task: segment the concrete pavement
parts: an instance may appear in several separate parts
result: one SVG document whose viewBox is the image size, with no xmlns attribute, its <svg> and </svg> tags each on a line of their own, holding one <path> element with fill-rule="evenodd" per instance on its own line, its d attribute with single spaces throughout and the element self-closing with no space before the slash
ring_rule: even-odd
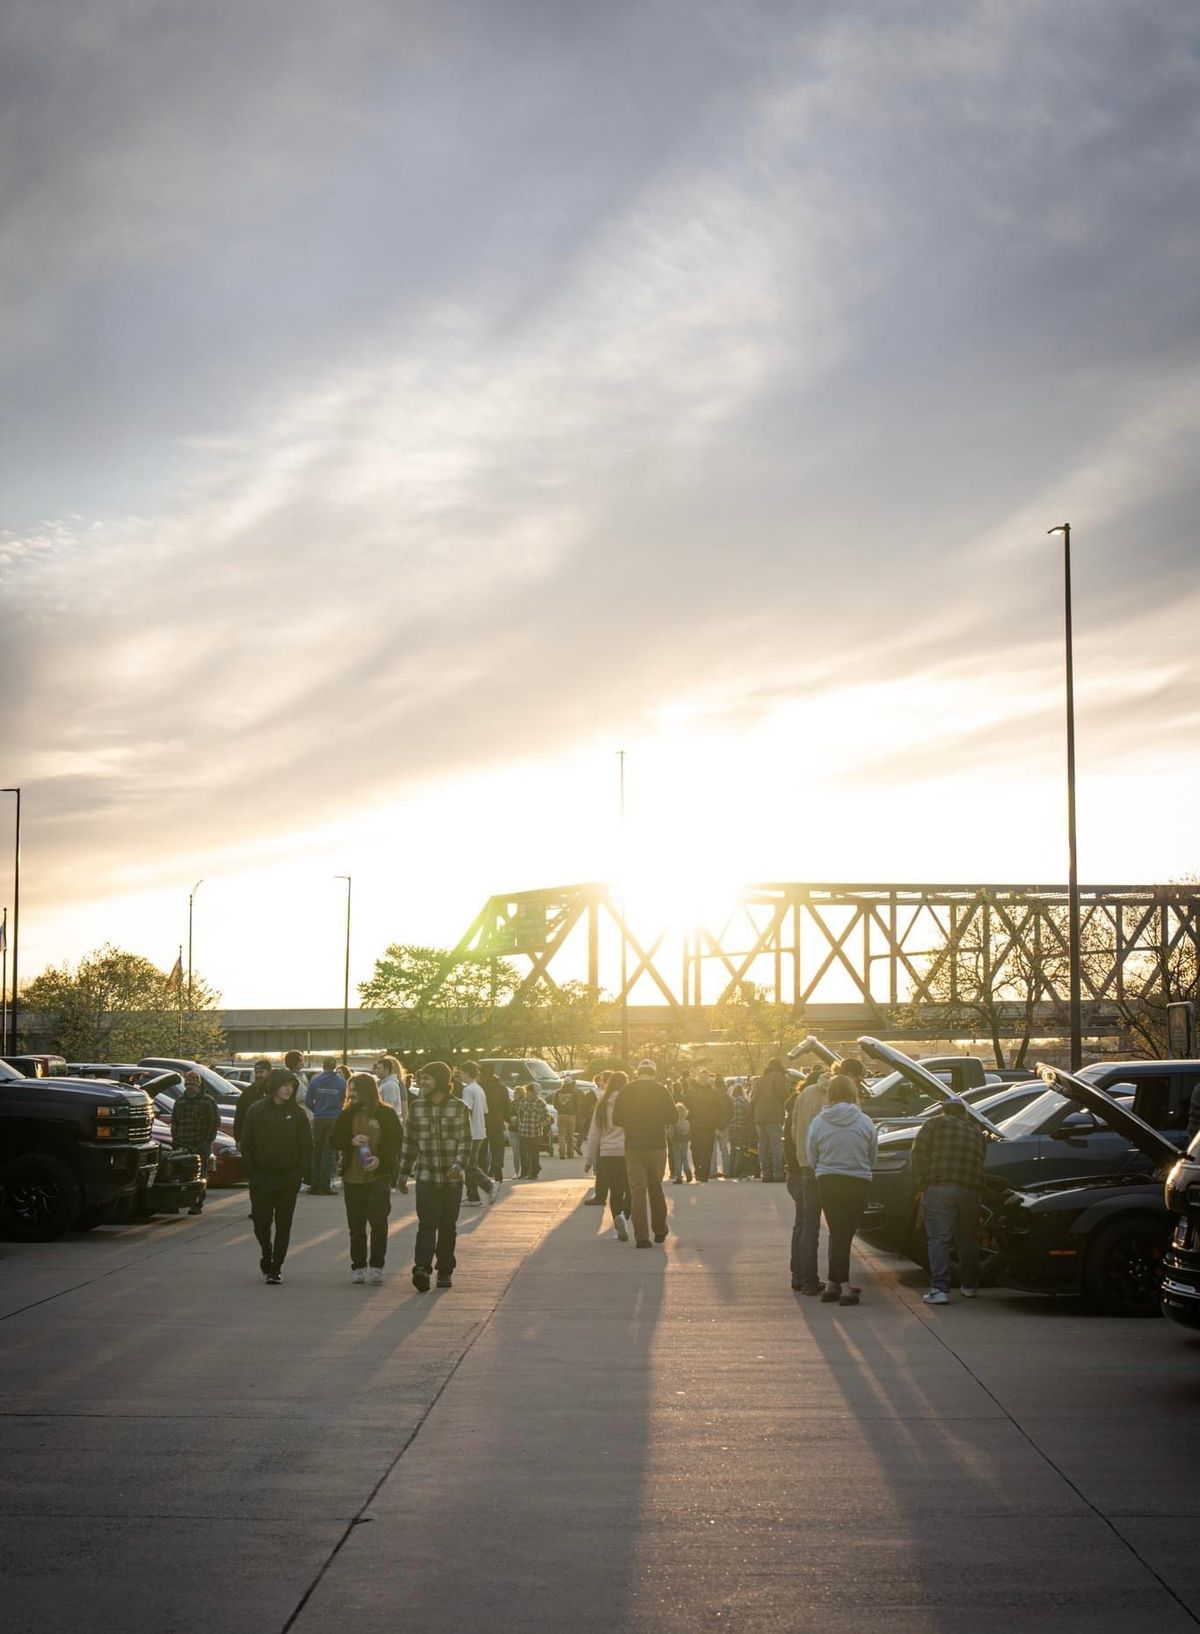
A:
<svg viewBox="0 0 1200 1634">
<path fill-rule="evenodd" d="M 1200 1517 L 1200 1340 L 1164 1322 L 1118 1322 L 1003 1290 L 935 1311 L 921 1305 L 918 1274 L 885 1257 L 861 1256 L 864 1304 L 847 1311 L 791 1294 L 786 1281 L 789 1200 L 783 1188 L 752 1184 L 669 1187 L 674 1234 L 654 1253 L 619 1244 L 584 1196 L 579 1166 L 550 1163 L 541 1183 L 508 1185 L 494 1210 L 465 1211 L 454 1290 L 418 1296 L 409 1283 L 412 1200 L 397 1199 L 388 1279 L 380 1289 L 350 1285 L 341 1199 L 301 1198 L 284 1287 L 268 1290 L 258 1276 L 244 1193 L 215 1194 L 204 1216 L 99 1232 L 37 1247 L 0 1244 L 0 1357 L 6 1389 L 0 1423 L 0 1607 L 11 1631 L 355 1630 L 461 1630 L 486 1617 L 504 1629 L 660 1633 L 701 1629 L 945 1631 L 1179 1631 L 1200 1623 L 1193 1543 Z"/>
</svg>

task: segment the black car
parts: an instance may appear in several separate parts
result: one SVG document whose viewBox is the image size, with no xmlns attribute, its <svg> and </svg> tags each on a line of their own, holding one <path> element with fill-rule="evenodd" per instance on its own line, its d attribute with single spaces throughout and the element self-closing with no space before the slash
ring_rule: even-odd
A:
<svg viewBox="0 0 1200 1634">
<path fill-rule="evenodd" d="M 1027 1182 L 1019 1188 L 1000 1189 L 994 1177 L 985 1196 L 981 1240 L 996 1264 L 998 1278 L 1013 1286 L 1041 1292 L 1082 1295 L 1090 1307 L 1112 1315 L 1145 1315 L 1158 1313 L 1160 1268 L 1173 1225 L 1164 1197 L 1162 1176 L 1179 1157 L 1179 1144 L 1138 1116 L 1131 1101 L 1119 1100 L 1091 1082 L 1054 1067 L 1039 1068 L 1051 1092 L 1092 1120 L 1089 1127 L 1112 1138 L 1105 1144 L 1112 1154 L 1110 1172 Z"/>
<path fill-rule="evenodd" d="M 1200 1136 L 1199 1132 L 1192 1140 L 1185 1156 L 1175 1163 L 1167 1177 L 1163 1201 L 1173 1216 L 1173 1229 L 1163 1258 L 1160 1297 L 1163 1314 L 1186 1326 L 1200 1329 Z"/>
</svg>

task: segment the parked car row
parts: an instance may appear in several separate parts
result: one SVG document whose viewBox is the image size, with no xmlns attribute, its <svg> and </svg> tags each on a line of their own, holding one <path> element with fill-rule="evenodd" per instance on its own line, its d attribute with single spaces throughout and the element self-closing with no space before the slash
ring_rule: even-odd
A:
<svg viewBox="0 0 1200 1634">
<path fill-rule="evenodd" d="M 1043 1064 L 1034 1083 L 1009 1083 L 986 1093 L 953 1094 L 926 1062 L 914 1061 L 874 1038 L 862 1037 L 859 1049 L 890 1075 L 899 1075 L 925 1103 L 923 1114 L 881 1131 L 863 1231 L 868 1241 L 926 1264 L 925 1230 L 910 1159 L 920 1121 L 947 1100 L 958 1099 L 988 1135 L 981 1229 L 985 1279 L 1046 1293 L 1080 1295 L 1090 1307 L 1113 1314 L 1140 1315 L 1162 1311 L 1180 1321 L 1200 1326 L 1200 1136 L 1184 1156 L 1190 1098 L 1200 1080 L 1200 1060 L 1097 1062 L 1076 1075 Z"/>
</svg>

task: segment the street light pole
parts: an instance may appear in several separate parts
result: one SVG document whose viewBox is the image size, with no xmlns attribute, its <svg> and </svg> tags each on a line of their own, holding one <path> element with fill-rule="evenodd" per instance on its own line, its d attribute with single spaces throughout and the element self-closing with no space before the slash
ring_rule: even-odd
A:
<svg viewBox="0 0 1200 1634">
<path fill-rule="evenodd" d="M 629 1071 L 629 1056 L 630 1052 L 627 981 L 627 932 L 626 919 L 627 907 L 625 885 L 627 866 L 625 827 L 625 752 L 622 748 L 618 753 L 619 775 L 620 858 L 621 866 L 620 897 L 621 931 L 620 960 L 622 1059 L 626 1070 Z"/>
<path fill-rule="evenodd" d="M 1078 1071 L 1082 1065 L 1081 941 L 1076 821 L 1076 791 L 1071 554 L 1071 524 L 1065 523 L 1047 531 L 1049 536 L 1061 532 L 1064 540 L 1065 666 L 1067 758 L 1069 965 L 1070 1042 L 1071 1071 Z"/>
<path fill-rule="evenodd" d="M 188 899 L 188 938 L 187 979 L 189 1020 L 193 1013 L 193 916 L 194 900 L 197 893 L 204 880 L 200 879 L 194 885 Z"/>
<path fill-rule="evenodd" d="M 342 1048 L 342 1062 L 348 1065 L 349 1001 L 350 969 L 351 903 L 352 876 L 334 876 L 339 879 L 344 880 L 347 886 L 346 899 L 344 978 Z"/>
<path fill-rule="evenodd" d="M 19 1048 L 18 1026 L 19 1021 L 19 945 L 21 809 L 21 789 L 17 787 L 0 790 L 14 795 L 16 801 L 14 859 L 13 916 L 12 977 L 12 989 L 9 1013 L 9 1054 L 16 1054 Z"/>
</svg>

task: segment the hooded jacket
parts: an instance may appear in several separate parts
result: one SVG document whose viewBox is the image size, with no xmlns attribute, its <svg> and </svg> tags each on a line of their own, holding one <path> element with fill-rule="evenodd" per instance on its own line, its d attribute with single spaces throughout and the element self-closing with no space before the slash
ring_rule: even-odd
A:
<svg viewBox="0 0 1200 1634">
<path fill-rule="evenodd" d="M 791 1089 L 791 1080 L 786 1070 L 778 1068 L 768 1068 L 759 1078 L 755 1087 L 753 1105 L 755 1122 L 757 1126 L 780 1124 L 784 1121 L 784 1107 Z"/>
<path fill-rule="evenodd" d="M 615 1096 L 605 1104 L 602 1111 L 598 1108 L 592 1117 L 584 1148 L 585 1161 L 594 1167 L 599 1157 L 623 1157 L 625 1152 L 625 1129 L 614 1122 L 614 1112 Z"/>
<path fill-rule="evenodd" d="M 878 1135 L 877 1126 L 858 1106 L 848 1102 L 833 1102 L 819 1112 L 810 1125 L 807 1140 L 809 1163 L 818 1176 L 836 1174 L 870 1181 L 876 1155 Z"/>
<path fill-rule="evenodd" d="M 250 1108 L 243 1125 L 241 1151 L 247 1174 L 252 1185 L 256 1182 L 281 1182 L 292 1178 L 308 1180 L 311 1173 L 313 1148 L 311 1126 L 305 1110 L 291 1097 L 281 1103 L 269 1096 L 260 1099 Z"/>
</svg>

